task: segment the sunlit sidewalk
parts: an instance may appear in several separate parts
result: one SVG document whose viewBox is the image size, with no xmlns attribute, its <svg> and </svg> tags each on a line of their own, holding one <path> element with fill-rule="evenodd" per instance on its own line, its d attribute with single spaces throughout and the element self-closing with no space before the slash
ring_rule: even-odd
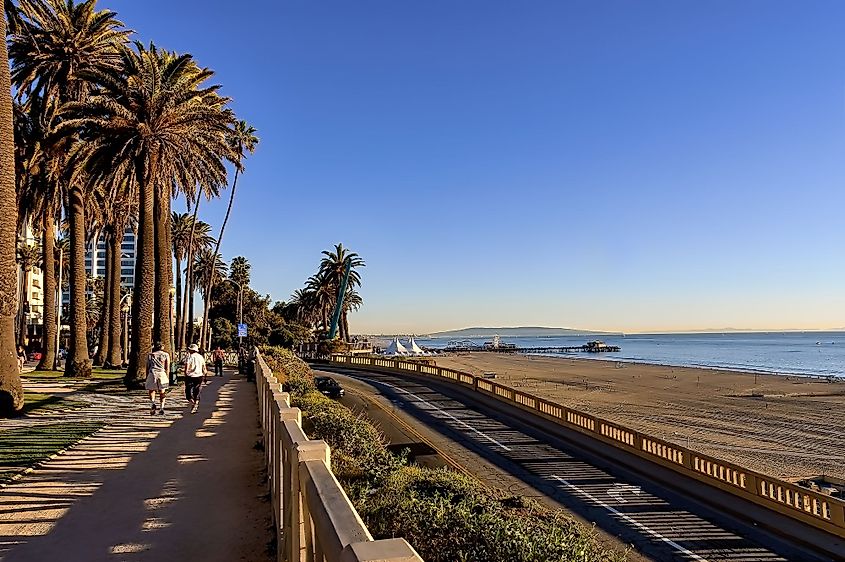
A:
<svg viewBox="0 0 845 562">
<path fill-rule="evenodd" d="M 106 420 L 107 426 L 16 482 L 0 490 L 0 558 L 3 562 L 56 560 L 81 561 L 114 560 L 269 560 L 268 544 L 272 537 L 270 505 L 265 496 L 261 453 L 254 447 L 259 437 L 254 385 L 230 372 L 223 378 L 210 377 L 203 391 L 199 412 L 191 416 L 179 386 L 168 400 L 167 416 L 150 416 L 146 398 L 131 399 L 103 396 L 94 410 L 84 409 L 75 414 L 94 416 Z"/>
</svg>

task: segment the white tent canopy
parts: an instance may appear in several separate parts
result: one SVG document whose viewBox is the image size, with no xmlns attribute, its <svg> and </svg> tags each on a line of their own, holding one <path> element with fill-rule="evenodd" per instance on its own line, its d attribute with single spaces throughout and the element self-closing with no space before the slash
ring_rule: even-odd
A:
<svg viewBox="0 0 845 562">
<path fill-rule="evenodd" d="M 407 355 L 408 351 L 399 340 L 397 336 L 389 345 L 384 352 L 385 355 Z"/>
<path fill-rule="evenodd" d="M 425 355 L 426 353 L 418 346 L 413 337 L 410 337 L 408 343 L 408 349 L 410 354 L 417 355 Z"/>
</svg>

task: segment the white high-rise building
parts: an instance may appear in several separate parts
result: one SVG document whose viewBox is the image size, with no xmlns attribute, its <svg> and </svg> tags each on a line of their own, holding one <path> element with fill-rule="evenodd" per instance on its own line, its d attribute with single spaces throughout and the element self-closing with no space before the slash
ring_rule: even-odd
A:
<svg viewBox="0 0 845 562">
<path fill-rule="evenodd" d="M 127 226 L 121 246 L 121 285 L 126 288 L 132 287 L 134 284 L 136 245 L 136 239 L 134 231 Z M 101 238 L 98 242 L 94 250 L 89 250 L 86 254 L 85 262 L 86 270 L 91 277 L 105 277 L 106 273 L 106 242 Z"/>
<path fill-rule="evenodd" d="M 130 288 L 134 286 L 134 281 L 137 241 L 135 234 L 131 227 L 127 227 L 125 231 L 121 246 L 121 287 Z M 92 277 L 106 277 L 106 242 L 101 236 L 94 247 L 86 251 L 85 262 L 86 273 Z M 64 305 L 69 303 L 69 292 L 64 292 L 62 301 Z"/>
<path fill-rule="evenodd" d="M 22 295 L 24 320 L 26 327 L 27 341 L 37 340 L 41 337 L 44 296 L 43 291 L 43 272 L 38 268 L 24 272 L 19 271 L 18 280 L 18 291 L 25 291 L 26 295 Z M 19 243 L 30 246 L 37 245 L 40 241 L 33 232 L 27 219 L 22 232 Z"/>
</svg>

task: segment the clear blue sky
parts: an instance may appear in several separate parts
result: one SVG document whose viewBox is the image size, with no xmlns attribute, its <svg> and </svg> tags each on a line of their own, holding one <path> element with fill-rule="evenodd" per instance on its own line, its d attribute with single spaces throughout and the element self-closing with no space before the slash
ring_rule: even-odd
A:
<svg viewBox="0 0 845 562">
<path fill-rule="evenodd" d="M 353 332 L 422 332 L 470 326 L 540 325 L 633 331 L 708 328 L 820 328 L 845 326 L 845 228 L 845 3 L 836 1 L 653 1 L 307 0 L 227 2 L 220 0 L 100 0 L 100 6 L 115 9 L 142 40 L 192 55 L 216 71 L 238 114 L 258 128 L 262 144 L 248 163 L 222 250 L 227 259 L 242 253 L 253 263 L 254 288 L 283 300 L 316 269 L 320 251 L 342 241 L 365 258 L 363 308 L 351 318 Z M 204 218 L 218 226 L 225 204 L 207 205 Z"/>
</svg>

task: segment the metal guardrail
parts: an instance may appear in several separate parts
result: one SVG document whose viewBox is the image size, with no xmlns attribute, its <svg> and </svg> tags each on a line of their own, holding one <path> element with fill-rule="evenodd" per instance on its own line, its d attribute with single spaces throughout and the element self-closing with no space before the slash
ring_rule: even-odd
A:
<svg viewBox="0 0 845 562">
<path fill-rule="evenodd" d="M 324 440 L 308 440 L 302 429 L 300 409 L 290 407 L 290 394 L 281 391 L 281 385 L 259 353 L 256 369 L 256 379 L 260 420 L 263 435 L 277 541 L 277 561 L 284 562 L 422 562 L 421 558 L 403 538 L 374 540 L 331 470 L 330 449 Z"/>
<path fill-rule="evenodd" d="M 437 377 L 533 413 L 567 428 L 589 436 L 601 442 L 629 452 L 697 480 L 840 537 L 845 537 L 845 501 L 801 487 L 789 482 L 771 477 L 594 416 L 488 380 L 455 370 L 399 360 L 357 356 L 333 355 L 329 362 L 334 364 L 355 367 L 373 367 L 390 371 L 408 372 Z"/>
</svg>

